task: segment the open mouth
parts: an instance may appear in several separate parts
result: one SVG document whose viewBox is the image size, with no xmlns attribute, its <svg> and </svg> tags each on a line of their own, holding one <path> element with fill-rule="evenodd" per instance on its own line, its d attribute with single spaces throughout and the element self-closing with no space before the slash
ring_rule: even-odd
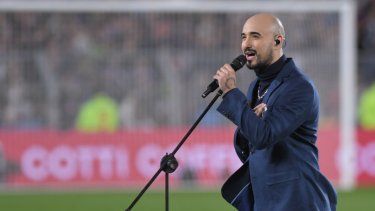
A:
<svg viewBox="0 0 375 211">
<path fill-rule="evenodd" d="M 253 50 L 247 50 L 249 51 L 245 51 L 245 53 L 244 53 L 246 57 L 247 60 L 250 61 L 254 59 L 256 54 L 257 53 Z"/>
</svg>

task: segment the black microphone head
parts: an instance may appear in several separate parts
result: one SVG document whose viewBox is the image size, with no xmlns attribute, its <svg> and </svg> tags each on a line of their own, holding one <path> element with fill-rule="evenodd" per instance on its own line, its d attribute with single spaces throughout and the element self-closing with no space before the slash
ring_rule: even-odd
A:
<svg viewBox="0 0 375 211">
<path fill-rule="evenodd" d="M 240 55 L 232 61 L 232 63 L 230 64 L 232 68 L 236 71 L 240 69 L 245 65 L 247 61 L 246 57 L 242 54 Z"/>
</svg>

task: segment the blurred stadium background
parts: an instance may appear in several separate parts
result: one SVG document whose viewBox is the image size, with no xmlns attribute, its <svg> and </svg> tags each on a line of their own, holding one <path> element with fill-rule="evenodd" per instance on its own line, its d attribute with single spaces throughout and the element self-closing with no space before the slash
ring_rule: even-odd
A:
<svg viewBox="0 0 375 211">
<path fill-rule="evenodd" d="M 120 210 L 125 209 L 158 168 L 160 158 L 175 146 L 209 101 L 200 97 L 216 69 L 240 54 L 240 34 L 244 21 L 251 15 L 259 11 L 269 11 L 280 17 L 286 29 L 287 37 L 286 55 L 294 58 L 315 82 L 319 90 L 321 101 L 320 127 L 318 143 L 321 169 L 339 190 L 339 210 L 373 210 L 375 206 L 375 87 L 375 59 L 375 2 L 370 0 L 352 1 L 230 1 L 97 1 L 93 0 L 79 1 L 60 0 L 40 1 L 0 1 L 0 210 Z M 192 136 L 177 154 L 181 166 L 172 176 L 171 210 L 233 210 L 219 195 L 221 183 L 240 165 L 232 148 L 233 125 L 218 114 L 214 108 L 206 116 Z M 163 174 L 151 188 L 133 210 L 163 210 Z M 238 73 L 241 90 L 246 90 L 249 81 L 255 76 L 244 69 Z"/>
</svg>

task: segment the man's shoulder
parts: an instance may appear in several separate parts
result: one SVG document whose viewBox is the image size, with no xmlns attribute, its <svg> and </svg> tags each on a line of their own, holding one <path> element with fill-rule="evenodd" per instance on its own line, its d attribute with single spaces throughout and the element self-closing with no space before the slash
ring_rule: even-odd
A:
<svg viewBox="0 0 375 211">
<path fill-rule="evenodd" d="M 312 79 L 306 74 L 304 70 L 300 68 L 293 63 L 292 65 L 286 65 L 287 67 L 285 68 L 289 68 L 289 73 L 288 77 L 284 78 L 283 83 L 284 81 L 284 86 L 287 88 L 283 91 L 288 90 L 288 93 L 295 92 L 293 91 L 299 92 L 303 92 L 307 96 L 318 96 L 318 92 L 314 83 Z"/>
<path fill-rule="evenodd" d="M 289 79 L 293 79 L 292 80 L 293 83 L 302 85 L 304 84 L 308 86 L 313 86 L 311 87 L 315 88 L 314 82 L 313 81 L 303 69 L 297 66 L 294 62 L 292 58 L 287 58 L 291 60 L 289 61 L 285 67 L 285 68 L 289 69 Z"/>
</svg>

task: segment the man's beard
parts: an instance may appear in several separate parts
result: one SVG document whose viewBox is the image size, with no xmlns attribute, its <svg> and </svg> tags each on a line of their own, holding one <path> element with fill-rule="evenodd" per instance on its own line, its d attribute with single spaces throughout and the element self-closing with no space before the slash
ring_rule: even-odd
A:
<svg viewBox="0 0 375 211">
<path fill-rule="evenodd" d="M 273 59 L 272 53 L 272 49 L 268 49 L 268 53 L 265 57 L 264 59 L 261 57 L 257 56 L 257 63 L 255 65 L 251 65 L 251 63 L 247 62 L 246 65 L 249 69 L 253 69 L 256 73 L 260 73 L 264 71 L 271 63 Z"/>
</svg>

